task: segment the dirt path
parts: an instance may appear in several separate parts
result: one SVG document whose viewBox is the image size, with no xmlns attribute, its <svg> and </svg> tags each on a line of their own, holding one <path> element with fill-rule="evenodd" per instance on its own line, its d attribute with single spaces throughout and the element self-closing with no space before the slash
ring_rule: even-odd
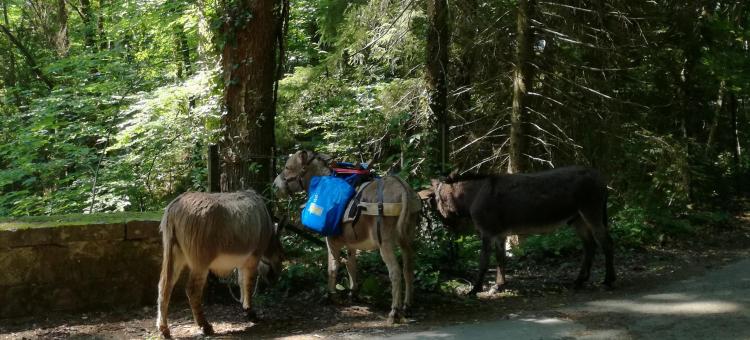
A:
<svg viewBox="0 0 750 340">
<path fill-rule="evenodd" d="M 497 295 L 480 294 L 479 298 L 469 298 L 448 292 L 418 292 L 413 322 L 395 327 L 385 327 L 386 302 L 379 301 L 375 304 L 359 303 L 342 306 L 332 305 L 313 292 L 275 301 L 258 300 L 263 320 L 257 324 L 244 321 L 237 305 L 208 304 L 206 313 L 220 338 L 284 338 L 293 339 L 391 337 L 410 339 L 427 336 L 436 331 L 459 337 L 498 333 L 498 329 L 509 330 L 508 336 L 532 334 L 530 329 L 544 330 L 537 338 L 617 337 L 622 338 L 668 338 L 675 330 L 685 337 L 715 334 L 721 338 L 748 338 L 748 316 L 750 276 L 750 261 L 741 261 L 750 258 L 750 228 L 745 224 L 708 240 L 620 254 L 617 265 L 619 280 L 617 289 L 608 292 L 595 283 L 578 292 L 567 288 L 577 272 L 579 257 L 517 262 L 510 273 L 508 289 Z M 155 338 L 155 308 L 145 307 L 140 309 L 83 313 L 52 314 L 27 318 L 0 320 L 0 339 L 64 338 L 111 339 Z M 169 309 L 172 335 L 179 338 L 197 337 L 199 333 L 185 304 L 176 304 Z M 600 280 L 602 263 L 594 263 L 593 280 Z M 727 295 L 734 285 L 739 298 Z M 727 310 L 739 311 L 739 315 L 728 317 Z M 715 324 L 716 332 L 706 327 Z"/>
<path fill-rule="evenodd" d="M 657 287 L 646 292 L 593 300 L 547 311 L 527 311 L 510 317 L 500 316 L 499 320 L 436 328 L 415 332 L 409 332 L 388 336 L 389 339 L 406 340 L 434 338 L 447 339 L 646 339 L 750 339 L 750 262 L 750 258 L 731 264 L 723 268 L 712 270 L 699 276 Z"/>
</svg>

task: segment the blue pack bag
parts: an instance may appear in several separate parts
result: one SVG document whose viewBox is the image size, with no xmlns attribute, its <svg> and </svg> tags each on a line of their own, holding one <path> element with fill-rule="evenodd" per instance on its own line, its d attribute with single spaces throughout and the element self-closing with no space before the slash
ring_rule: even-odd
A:
<svg viewBox="0 0 750 340">
<path fill-rule="evenodd" d="M 311 229 L 324 236 L 335 236 L 341 234 L 340 223 L 348 202 L 355 193 L 354 188 L 343 179 L 333 176 L 316 176 L 311 179 L 310 185 L 309 196 L 303 211 L 301 218 L 302 224 Z"/>
</svg>

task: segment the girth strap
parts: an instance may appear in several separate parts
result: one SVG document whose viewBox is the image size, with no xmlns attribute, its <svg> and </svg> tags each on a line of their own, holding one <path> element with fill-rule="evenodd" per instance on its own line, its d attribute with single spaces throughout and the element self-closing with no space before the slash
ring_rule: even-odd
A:
<svg viewBox="0 0 750 340">
<path fill-rule="evenodd" d="M 381 235 L 381 227 L 384 209 L 383 203 L 384 197 L 383 179 L 379 177 L 377 179 L 376 177 L 377 187 L 378 213 L 376 217 L 376 225 L 377 231 L 378 245 L 382 244 Z"/>
</svg>

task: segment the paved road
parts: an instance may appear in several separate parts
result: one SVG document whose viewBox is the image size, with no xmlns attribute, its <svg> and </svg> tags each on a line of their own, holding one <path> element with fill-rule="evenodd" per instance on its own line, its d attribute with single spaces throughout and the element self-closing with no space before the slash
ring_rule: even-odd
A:
<svg viewBox="0 0 750 340">
<path fill-rule="evenodd" d="M 439 339 L 632 339 L 750 339 L 750 260 L 743 260 L 700 276 L 666 285 L 648 292 L 621 299 L 598 300 L 528 315 L 519 315 L 503 320 L 436 328 L 431 330 L 389 336 L 388 340 Z"/>
</svg>

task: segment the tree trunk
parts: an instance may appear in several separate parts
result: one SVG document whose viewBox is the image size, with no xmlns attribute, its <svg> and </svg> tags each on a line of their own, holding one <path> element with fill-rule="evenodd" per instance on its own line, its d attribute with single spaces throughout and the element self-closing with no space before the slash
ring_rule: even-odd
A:
<svg viewBox="0 0 750 340">
<path fill-rule="evenodd" d="M 517 13 L 516 50 L 516 56 L 513 83 L 513 95 L 509 141 L 508 173 L 519 173 L 528 171 L 528 162 L 524 154 L 528 154 L 528 144 L 525 130 L 525 125 L 528 120 L 528 94 L 531 90 L 533 79 L 533 70 L 532 65 L 534 34 L 530 22 L 534 15 L 535 5 L 535 0 L 520 0 Z M 509 235 L 506 240 L 510 247 L 517 248 L 523 241 L 523 237 L 519 235 Z"/>
<path fill-rule="evenodd" d="M 706 39 L 703 35 L 704 29 L 703 21 L 707 18 L 709 6 L 699 6 L 699 4 L 693 4 L 685 6 L 676 21 L 676 26 L 685 38 L 682 47 L 684 60 L 678 85 L 681 92 L 681 108 L 680 127 L 682 131 L 683 141 L 685 150 L 684 159 L 680 160 L 682 164 L 681 169 L 682 184 L 688 204 L 692 204 L 696 200 L 693 171 L 696 164 L 698 152 L 697 144 L 705 126 L 704 121 L 706 109 L 705 100 L 699 85 L 705 82 L 699 71 L 702 55 L 702 48 L 705 44 Z"/>
<path fill-rule="evenodd" d="M 81 18 L 83 22 L 84 28 L 84 42 L 85 46 L 93 52 L 96 48 L 96 39 L 95 37 L 96 33 L 96 29 L 94 26 L 93 13 L 93 9 L 90 0 L 81 0 Z"/>
<path fill-rule="evenodd" d="M 15 55 L 9 47 L 6 52 L 7 52 L 9 63 L 8 67 L 8 71 L 4 77 L 4 82 L 6 87 L 11 87 L 16 85 L 16 62 Z M 6 1 L 2 0 L 3 17 L 4 21 L 6 27 L 9 27 L 9 23 L 7 5 Z"/>
<path fill-rule="evenodd" d="M 470 110 L 472 106 L 471 99 L 471 95 L 472 77 L 476 63 L 476 47 L 475 43 L 476 27 L 475 23 L 477 6 L 476 0 L 467 0 L 459 2 L 459 6 L 462 20 L 457 21 L 456 29 L 456 42 L 459 46 L 460 56 L 458 57 L 459 61 L 456 65 L 455 80 L 455 89 L 458 93 L 455 98 L 454 107 L 457 113 L 462 114 Z"/>
<path fill-rule="evenodd" d="M 99 0 L 99 14 L 97 18 L 97 28 L 99 43 L 99 50 L 102 51 L 109 49 L 109 46 L 104 27 L 105 23 L 105 17 L 104 13 L 105 7 L 105 0 Z"/>
<path fill-rule="evenodd" d="M 224 99 L 227 112 L 221 119 L 223 135 L 219 143 L 222 161 L 222 191 L 233 191 L 251 187 L 262 192 L 271 181 L 274 140 L 274 128 L 275 108 L 273 104 L 276 75 L 276 56 L 281 14 L 281 2 L 274 0 L 241 0 L 231 7 L 225 8 L 227 19 L 222 27 L 223 35 L 228 39 L 223 46 L 222 57 L 222 65 L 224 77 Z"/>
<path fill-rule="evenodd" d="M 429 93 L 429 105 L 436 121 L 438 136 L 437 144 L 435 148 L 437 153 L 436 158 L 441 173 L 446 173 L 446 165 L 449 161 L 448 136 L 447 95 L 446 72 L 448 65 L 449 32 L 447 22 L 447 5 L 446 0 L 428 0 L 428 18 L 429 22 L 427 38 L 427 82 Z"/>
<path fill-rule="evenodd" d="M 63 57 L 67 55 L 69 47 L 68 26 L 68 15 L 65 0 L 57 0 L 57 14 L 58 30 L 55 39 L 55 43 L 58 56 Z"/>
<path fill-rule="evenodd" d="M 711 124 L 709 128 L 709 131 L 705 147 L 705 152 L 707 157 L 711 155 L 714 145 L 716 141 L 716 136 L 724 107 L 724 101 L 726 94 L 726 83 L 723 79 L 720 84 L 716 101 L 716 108 L 714 112 L 714 116 Z"/>
<path fill-rule="evenodd" d="M 176 38 L 177 51 L 180 59 L 181 59 L 178 63 L 178 78 L 182 79 L 190 75 L 192 66 L 191 64 L 190 53 L 187 35 L 184 30 L 184 25 L 177 25 L 175 30 Z"/>
<path fill-rule="evenodd" d="M 532 89 L 533 75 L 533 70 L 531 62 L 533 55 L 534 34 L 530 22 L 535 10 L 535 0 L 520 0 L 517 15 L 516 50 L 516 62 L 513 81 L 513 96 L 509 142 L 509 156 L 508 173 L 515 173 L 528 171 L 528 166 L 524 153 L 528 153 L 528 144 L 525 132 L 525 126 L 528 119 L 528 93 Z"/>
<path fill-rule="evenodd" d="M 729 113 L 730 117 L 732 141 L 731 152 L 733 157 L 733 161 L 734 171 L 735 176 L 739 176 L 739 173 L 741 161 L 741 148 L 738 130 L 738 118 L 737 114 L 738 110 L 738 100 L 736 94 L 730 91 L 727 95 L 727 112 Z"/>
<path fill-rule="evenodd" d="M 41 80 L 47 85 L 48 89 L 52 90 L 54 86 L 50 79 L 46 77 L 46 76 L 41 69 L 37 64 L 35 59 L 29 51 L 12 33 L 6 26 L 0 24 L 0 29 L 18 49 L 22 53 L 26 59 L 27 63 L 32 70 L 37 76 Z"/>
</svg>

